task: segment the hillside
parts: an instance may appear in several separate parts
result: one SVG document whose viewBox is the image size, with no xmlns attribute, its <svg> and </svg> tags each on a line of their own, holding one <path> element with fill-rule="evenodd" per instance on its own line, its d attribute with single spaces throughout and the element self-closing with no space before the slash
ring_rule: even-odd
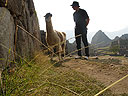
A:
<svg viewBox="0 0 128 96">
<path fill-rule="evenodd" d="M 66 63 L 71 64 L 71 63 L 70 62 L 75 60 L 68 58 L 62 62 L 57 62 L 56 60 L 52 61 L 49 60 L 49 57 L 40 53 L 38 53 L 34 59 L 35 59 L 33 63 L 33 61 L 27 61 L 21 62 L 20 66 L 18 66 L 15 68 L 10 68 L 3 71 L 2 75 L 3 81 L 2 79 L 1 90 L 0 95 L 9 96 L 33 96 L 76 96 L 93 96 L 101 90 L 103 90 L 105 87 L 102 83 L 96 80 L 95 78 L 91 77 L 87 74 L 79 72 L 78 71 L 73 69 L 74 68 L 67 67 Z M 110 90 L 107 90 L 107 91 L 103 93 L 103 96 L 113 96 Z M 75 64 L 81 60 L 76 60 L 73 64 Z"/>
<path fill-rule="evenodd" d="M 95 59 L 95 57 L 92 57 L 87 61 L 83 59 L 84 60 L 78 59 L 73 59 L 68 62 L 65 62 L 64 64 L 65 66 L 75 70 L 79 72 L 81 72 L 89 75 L 89 77 L 92 77 L 101 82 L 106 86 L 108 86 L 118 80 L 124 76 L 128 75 L 128 59 L 123 57 L 119 57 L 105 56 L 100 56 L 99 59 Z M 127 84 L 128 77 L 126 78 L 110 88 L 110 89 L 115 96 L 127 96 L 128 94 L 128 82 Z M 108 94 L 107 96 L 109 96 Z"/>
<path fill-rule="evenodd" d="M 17 67 L 17 68 L 5 70 L 2 74 L 3 81 L 1 92 L 3 94 L 14 96 L 22 96 L 20 95 L 27 96 L 46 96 L 44 95 L 53 96 L 93 96 L 111 84 L 128 74 L 128 66 L 127 62 L 128 62 L 127 58 L 119 57 L 113 57 L 103 56 L 98 58 L 100 59 L 95 59 L 94 57 L 90 57 L 89 61 L 82 59 L 74 59 L 74 57 L 66 57 L 64 61 L 62 62 L 57 62 L 55 57 L 54 59 L 55 60 L 51 62 L 48 57 L 39 53 L 40 54 L 37 54 L 35 59 L 34 62 L 30 61 L 31 62 L 26 61 L 21 63 L 22 66 Z M 102 96 L 127 96 L 128 94 L 128 85 L 127 80 L 128 78 L 125 78 L 125 79 L 111 88 L 102 93 Z"/>
</svg>

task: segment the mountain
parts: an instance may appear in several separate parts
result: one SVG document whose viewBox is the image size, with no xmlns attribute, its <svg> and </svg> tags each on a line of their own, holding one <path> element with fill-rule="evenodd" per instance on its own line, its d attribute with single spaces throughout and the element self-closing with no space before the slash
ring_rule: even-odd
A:
<svg viewBox="0 0 128 96">
<path fill-rule="evenodd" d="M 128 34 L 123 34 L 121 37 L 117 36 L 111 41 L 116 41 L 120 39 L 128 39 Z"/>
<path fill-rule="evenodd" d="M 125 34 L 120 37 L 122 39 L 128 39 L 128 34 Z"/>
<path fill-rule="evenodd" d="M 108 37 L 112 39 L 113 39 L 117 36 L 121 37 L 123 34 L 128 34 L 128 27 L 127 27 L 125 28 L 124 28 L 118 31 L 110 32 L 105 32 Z"/>
<path fill-rule="evenodd" d="M 117 36 L 111 41 L 116 41 L 120 39 L 120 38 L 121 37 Z"/>
<path fill-rule="evenodd" d="M 110 45 L 111 40 L 112 41 L 105 33 L 100 30 L 93 36 L 91 43 L 93 46 L 94 44 L 96 48 L 102 47 L 106 47 L 106 46 Z"/>
<path fill-rule="evenodd" d="M 124 56 L 128 56 L 128 34 L 125 34 L 120 37 L 116 37 L 111 43 L 110 49 L 113 49 L 111 50 L 115 49 L 116 49 L 116 51 L 114 50 L 114 53 L 117 54 L 118 52 L 118 55 Z M 117 47 L 118 45 L 119 47 L 120 48 Z"/>
<path fill-rule="evenodd" d="M 116 36 L 120 37 L 124 34 L 128 34 L 128 27 L 124 28 L 118 31 L 110 32 L 105 32 L 105 36 L 106 34 L 110 39 L 114 39 Z M 67 36 L 66 37 L 67 41 L 69 38 L 73 38 L 68 41 L 71 43 L 73 43 L 75 40 L 76 39 L 71 37 L 74 37 L 74 29 L 71 30 L 64 30 L 62 31 L 66 32 Z M 90 42 L 91 44 L 92 38 L 95 34 L 97 32 L 92 32 L 88 30 L 87 36 L 89 44 Z"/>
</svg>

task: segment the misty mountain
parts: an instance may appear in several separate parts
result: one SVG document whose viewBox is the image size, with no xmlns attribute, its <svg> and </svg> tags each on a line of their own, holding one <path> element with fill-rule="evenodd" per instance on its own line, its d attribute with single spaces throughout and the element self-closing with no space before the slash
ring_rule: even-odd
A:
<svg viewBox="0 0 128 96">
<path fill-rule="evenodd" d="M 112 40 L 103 32 L 100 30 L 93 36 L 91 43 L 92 45 L 96 45 L 94 46 L 98 48 L 100 47 L 104 47 L 109 46 Z"/>
<path fill-rule="evenodd" d="M 113 39 L 117 36 L 120 37 L 124 34 L 128 34 L 128 27 L 125 28 L 118 31 L 112 32 L 106 32 L 106 34 L 109 38 Z"/>
<path fill-rule="evenodd" d="M 123 35 L 119 37 L 120 36 L 117 36 L 112 40 L 103 32 L 100 30 L 93 36 L 92 40 L 91 45 L 89 43 L 90 49 L 89 47 L 90 53 L 91 56 L 95 55 L 96 50 L 97 48 L 106 47 L 110 47 L 110 46 L 112 42 L 116 42 L 120 39 L 127 39 L 128 41 L 128 34 L 123 34 Z M 76 42 L 75 41 L 72 43 L 70 43 L 67 39 L 67 51 L 66 52 L 70 53 L 74 51 L 75 50 L 76 50 Z M 83 42 L 81 46 L 84 47 Z M 83 55 L 84 54 L 84 50 L 82 50 Z M 74 53 L 76 54 L 77 52 Z M 99 54 L 101 54 L 100 52 Z M 98 53 L 97 54 L 98 56 Z"/>
<path fill-rule="evenodd" d="M 128 34 L 128 27 L 127 27 L 123 29 L 118 31 L 112 32 L 104 32 L 110 39 L 114 39 L 116 36 L 120 37 L 124 34 Z M 67 39 L 68 39 L 72 37 L 74 37 L 74 29 L 70 30 L 65 30 L 64 33 L 65 31 L 67 35 Z M 87 36 L 88 34 L 88 40 L 90 44 L 92 39 L 92 38 L 95 34 L 97 32 L 89 32 L 88 30 Z M 70 39 L 69 42 L 72 43 L 76 40 L 73 38 L 74 39 Z"/>
</svg>

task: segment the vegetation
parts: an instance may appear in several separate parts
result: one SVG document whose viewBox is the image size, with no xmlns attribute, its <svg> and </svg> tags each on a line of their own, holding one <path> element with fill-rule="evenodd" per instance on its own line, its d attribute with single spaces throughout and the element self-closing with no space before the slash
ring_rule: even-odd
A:
<svg viewBox="0 0 128 96">
<path fill-rule="evenodd" d="M 110 51 L 114 53 L 115 54 L 119 53 L 120 48 L 119 47 L 117 44 L 116 46 L 112 46 L 110 49 Z"/>
<path fill-rule="evenodd" d="M 39 56 L 37 55 L 35 60 L 31 62 L 26 62 L 22 61 L 18 64 L 21 64 L 15 68 L 7 69 L 2 73 L 2 79 L 1 90 L 0 95 L 5 96 L 47 96 L 93 96 L 101 90 L 102 90 L 105 88 L 102 83 L 99 82 L 92 78 L 91 78 L 85 74 L 77 72 L 74 70 L 69 69 L 64 66 L 62 66 L 61 63 L 53 62 L 50 61 L 47 56 L 43 55 L 40 54 Z M 103 93 L 102 96 L 115 96 L 111 94 L 111 91 L 107 91 Z M 55 65 L 57 65 L 61 65 L 58 67 Z"/>
</svg>

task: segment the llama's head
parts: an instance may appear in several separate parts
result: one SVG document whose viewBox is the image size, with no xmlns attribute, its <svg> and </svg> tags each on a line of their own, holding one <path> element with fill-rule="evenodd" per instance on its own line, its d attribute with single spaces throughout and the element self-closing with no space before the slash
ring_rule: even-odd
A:
<svg viewBox="0 0 128 96">
<path fill-rule="evenodd" d="M 44 16 L 46 21 L 49 22 L 51 20 L 52 14 L 50 13 L 48 13 Z"/>
</svg>

